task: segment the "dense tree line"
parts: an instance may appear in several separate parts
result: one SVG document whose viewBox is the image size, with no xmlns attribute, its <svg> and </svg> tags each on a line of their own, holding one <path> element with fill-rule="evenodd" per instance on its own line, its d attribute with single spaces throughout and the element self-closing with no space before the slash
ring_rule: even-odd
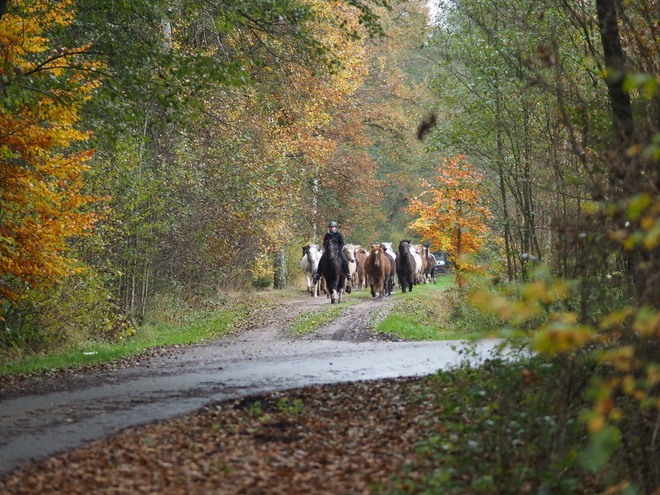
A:
<svg viewBox="0 0 660 495">
<path fill-rule="evenodd" d="M 489 177 L 491 211 L 495 216 L 491 227 L 502 240 L 501 247 L 488 253 L 503 266 L 489 291 L 482 286 L 472 299 L 502 317 L 509 328 L 533 337 L 534 348 L 562 362 L 562 400 L 557 408 L 567 407 L 570 397 L 583 394 L 593 402 L 593 409 L 583 416 L 592 443 L 582 464 L 594 470 L 611 469 L 612 478 L 628 480 L 619 485 L 652 494 L 660 484 L 657 463 L 660 453 L 657 441 L 660 401 L 659 351 L 660 347 L 658 262 L 660 222 L 658 175 L 660 107 L 657 2 L 600 0 L 592 2 L 455 0 L 444 5 L 429 44 L 430 57 L 436 62 L 433 84 L 436 94 L 437 125 L 428 132 L 428 145 L 447 154 L 464 154 Z M 558 436 L 558 459 L 576 446 L 562 445 Z"/>
<path fill-rule="evenodd" d="M 405 217 L 391 227 L 392 208 L 384 208 L 382 164 L 392 167 L 404 155 L 413 170 L 423 161 L 423 151 L 409 131 L 420 110 L 410 106 L 424 90 L 423 83 L 411 80 L 401 60 L 420 45 L 427 19 L 424 2 L 403 3 L 307 0 L 188 2 L 139 1 L 127 3 L 20 0 L 7 2 L 2 13 L 2 102 L 4 166 L 0 281 L 8 344 L 36 348 L 48 338 L 71 339 L 78 331 L 109 338 L 142 321 L 161 293 L 179 293 L 184 297 L 249 286 L 254 279 L 274 276 L 274 264 L 299 254 L 299 245 L 319 239 L 329 217 L 346 226 L 344 232 L 362 241 L 405 228 Z M 22 173 L 32 165 L 15 142 L 18 135 L 28 149 L 35 134 L 12 131 L 8 121 L 22 122 L 32 114 L 36 129 L 50 136 L 59 129 L 59 141 L 39 141 L 41 152 L 68 159 L 69 175 L 51 158 L 51 167 L 25 179 Z M 61 191 L 62 199 L 36 192 L 34 186 Z M 45 108 L 52 100 L 61 106 L 61 117 Z M 396 192 L 398 202 L 406 198 L 410 184 Z M 29 198 L 42 197 L 43 207 Z M 398 143 L 388 144 L 394 132 Z"/>
</svg>

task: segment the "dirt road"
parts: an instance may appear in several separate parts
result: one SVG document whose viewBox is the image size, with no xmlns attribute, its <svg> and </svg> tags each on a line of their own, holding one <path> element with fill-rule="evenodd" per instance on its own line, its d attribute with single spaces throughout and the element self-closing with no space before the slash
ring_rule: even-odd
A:
<svg viewBox="0 0 660 495">
<path fill-rule="evenodd" d="M 296 338 L 287 336 L 286 330 L 299 314 L 327 309 L 328 302 L 323 298 L 302 298 L 270 306 L 251 322 L 251 329 L 237 336 L 203 344 L 173 348 L 141 360 L 134 366 L 124 368 L 115 366 L 92 374 L 58 376 L 25 385 L 20 390 L 6 389 L 0 392 L 0 475 L 24 463 L 41 459 L 92 440 L 111 435 L 128 427 L 166 419 L 191 412 L 211 402 L 272 391 L 296 388 L 311 385 L 397 377 L 426 375 L 459 362 L 455 341 L 429 342 L 402 342 L 390 335 L 376 334 L 370 331 L 375 321 L 385 316 L 394 303 L 393 299 L 378 300 L 364 299 L 345 305 L 341 314 L 314 334 Z M 487 341 L 478 346 L 479 351 L 485 358 L 497 342 Z"/>
</svg>

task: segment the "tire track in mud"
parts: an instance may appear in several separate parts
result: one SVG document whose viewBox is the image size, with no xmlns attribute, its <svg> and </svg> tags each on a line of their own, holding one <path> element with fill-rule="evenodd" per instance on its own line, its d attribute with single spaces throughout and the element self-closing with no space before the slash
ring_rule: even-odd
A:
<svg viewBox="0 0 660 495">
<path fill-rule="evenodd" d="M 343 309 L 341 314 L 326 324 L 314 334 L 314 338 L 342 341 L 364 342 L 369 341 L 392 341 L 399 342 L 404 340 L 394 335 L 382 332 L 376 332 L 375 329 L 379 323 L 385 319 L 395 305 L 394 301 L 390 299 L 372 299 L 368 300 L 362 300 L 357 304 L 352 304 Z"/>
<path fill-rule="evenodd" d="M 284 303 L 274 304 L 260 310 L 260 314 L 254 315 L 250 327 L 250 333 L 256 338 L 262 340 L 285 339 L 350 341 L 355 342 L 380 341 L 392 341 L 397 342 L 405 340 L 394 335 L 375 331 L 378 324 L 384 320 L 396 304 L 396 300 L 389 298 L 346 298 L 336 306 L 331 304 L 327 298 L 322 296 L 317 298 L 296 298 Z M 332 307 L 339 307 L 341 312 L 314 332 L 298 337 L 287 336 L 287 330 L 295 325 L 303 315 L 324 313 Z"/>
</svg>

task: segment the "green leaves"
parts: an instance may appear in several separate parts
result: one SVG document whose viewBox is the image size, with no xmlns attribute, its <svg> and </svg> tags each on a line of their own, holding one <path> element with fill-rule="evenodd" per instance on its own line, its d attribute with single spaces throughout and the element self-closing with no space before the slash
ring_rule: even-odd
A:
<svg viewBox="0 0 660 495">
<path fill-rule="evenodd" d="M 612 455 L 621 445 L 621 433 L 617 427 L 610 425 L 590 435 L 588 446 L 580 454 L 578 458 L 582 466 L 593 472 L 598 472 L 602 470 L 611 459 Z"/>
</svg>

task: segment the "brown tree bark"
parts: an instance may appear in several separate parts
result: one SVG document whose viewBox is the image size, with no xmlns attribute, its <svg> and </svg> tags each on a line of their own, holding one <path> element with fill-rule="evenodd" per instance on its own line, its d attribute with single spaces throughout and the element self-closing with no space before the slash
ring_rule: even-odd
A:
<svg viewBox="0 0 660 495">
<path fill-rule="evenodd" d="M 0 20 L 6 12 L 8 3 L 9 3 L 9 0 L 0 0 Z"/>
<path fill-rule="evenodd" d="M 623 90 L 623 83 L 625 76 L 625 59 L 620 39 L 615 0 L 596 0 L 597 15 L 605 62 L 608 73 L 606 79 L 615 130 L 622 144 L 628 143 L 633 135 L 634 129 L 630 96 Z"/>
</svg>

